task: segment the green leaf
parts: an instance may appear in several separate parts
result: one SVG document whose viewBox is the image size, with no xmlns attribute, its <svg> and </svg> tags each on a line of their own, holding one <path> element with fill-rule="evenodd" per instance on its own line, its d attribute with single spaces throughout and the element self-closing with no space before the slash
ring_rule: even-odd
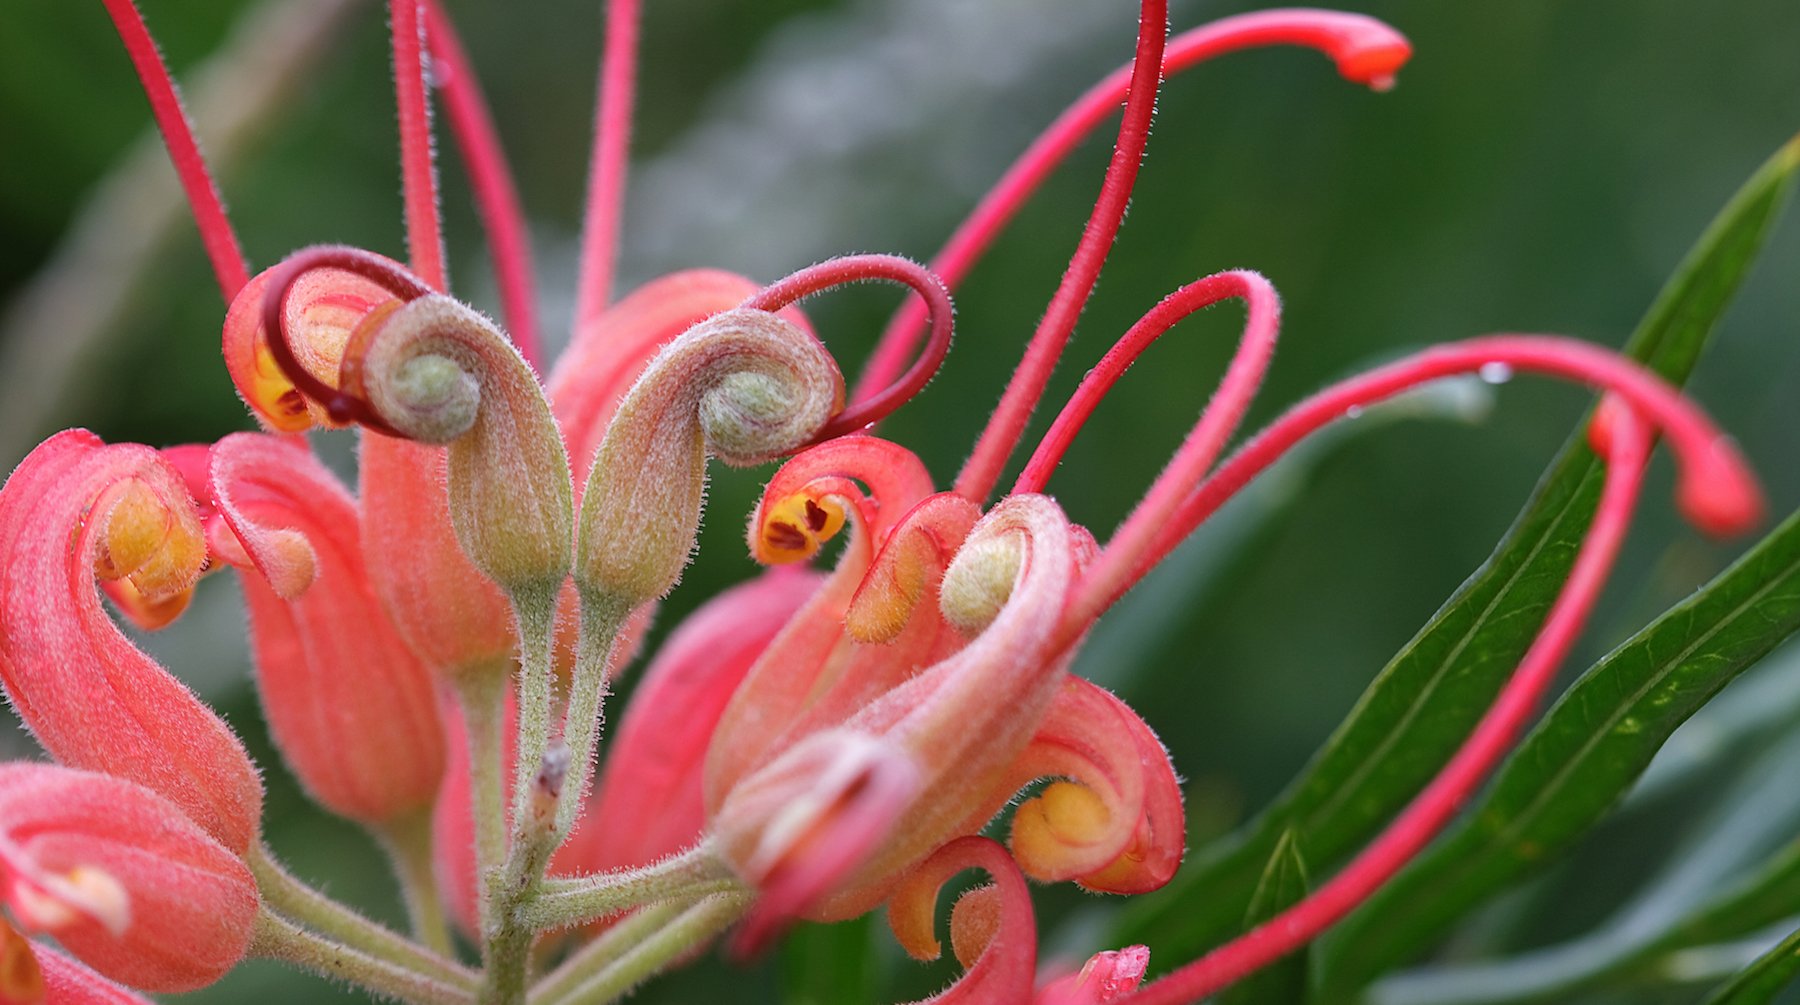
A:
<svg viewBox="0 0 1800 1005">
<path fill-rule="evenodd" d="M 1718 990 L 1707 1001 L 1707 1005 L 1762 1005 L 1771 1001 L 1800 975 L 1800 931 L 1796 931 L 1760 957 L 1740 974 Z"/>
<path fill-rule="evenodd" d="M 1795 515 L 1711 584 L 1658 619 L 1583 675 L 1517 748 L 1477 807 L 1334 932 L 1325 965 L 1325 984 L 1344 998 L 1378 974 L 1440 940 L 1453 921 L 1535 870 L 1600 821 L 1640 775 L 1670 734 L 1729 682 L 1800 628 L 1800 514 Z"/>
<path fill-rule="evenodd" d="M 880 1001 L 875 962 L 874 934 L 876 914 L 872 913 L 858 919 L 830 925 L 802 924 L 783 941 L 780 971 L 781 1001 L 795 1005 L 832 1005 L 847 1001 Z"/>
<path fill-rule="evenodd" d="M 1604 471 L 1577 431 L 1552 464 L 1497 549 L 1375 679 L 1360 701 L 1295 782 L 1260 817 L 1229 839 L 1197 853 L 1169 891 L 1141 901 L 1124 916 L 1113 941 L 1152 943 L 1166 962 L 1198 954 L 1232 933 L 1282 832 L 1299 832 L 1315 867 L 1340 863 L 1415 795 L 1460 745 L 1527 648 L 1569 569 L 1596 502 Z M 1776 219 L 1800 161 L 1800 137 L 1796 137 L 1750 178 L 1703 234 L 1651 307 L 1624 351 L 1676 384 L 1685 381 Z"/>
<path fill-rule="evenodd" d="M 1496 960 L 1429 966 L 1384 977 L 1361 994 L 1364 1005 L 1520 1005 L 1527 1002 L 1566 1002 L 1584 1000 L 1602 986 L 1662 981 L 1691 970 L 1690 963 L 1676 963 L 1685 953 L 1752 936 L 1800 911 L 1800 842 L 1791 837 L 1800 826 L 1800 788 L 1792 785 L 1792 766 L 1800 757 L 1800 729 L 1791 729 L 1722 787 L 1717 803 L 1696 815 L 1658 873 L 1640 886 L 1628 902 L 1584 935 Z M 1712 718 L 1718 700 L 1701 713 Z"/>
<path fill-rule="evenodd" d="M 1295 834 L 1284 832 L 1263 872 L 1244 919 L 1243 927 L 1246 931 L 1265 923 L 1304 898 L 1310 890 L 1305 864 Z M 1302 948 L 1220 994 L 1220 1005 L 1303 1005 L 1308 999 L 1308 988 L 1310 948 Z"/>
</svg>

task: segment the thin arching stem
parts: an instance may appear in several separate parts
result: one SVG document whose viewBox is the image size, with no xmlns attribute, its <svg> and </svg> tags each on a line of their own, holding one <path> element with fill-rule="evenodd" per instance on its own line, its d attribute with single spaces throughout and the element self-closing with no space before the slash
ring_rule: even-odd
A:
<svg viewBox="0 0 1800 1005">
<path fill-rule="evenodd" d="M 529 235 L 516 185 L 476 75 L 441 0 L 427 0 L 427 40 L 434 64 L 436 84 L 443 96 L 446 115 L 466 170 L 476 208 L 486 229 L 506 331 L 523 356 L 536 367 L 541 361 L 536 298 L 536 280 Z"/>
<path fill-rule="evenodd" d="M 1221 385 L 1183 445 L 1158 480 L 1146 504 L 1166 482 L 1176 485 L 1184 496 L 1213 463 L 1236 428 L 1260 384 L 1274 351 L 1279 325 L 1279 303 L 1275 290 L 1261 274 L 1240 270 L 1216 274 L 1190 284 L 1169 295 L 1128 330 L 1086 377 L 1053 423 L 1014 485 L 1013 494 L 1040 492 L 1082 426 L 1110 390 L 1145 349 L 1187 316 L 1230 297 L 1246 300 L 1248 316 L 1239 347 Z M 1115 544 L 1133 529 L 1129 520 L 1114 539 Z"/>
<path fill-rule="evenodd" d="M 423 57 L 424 29 L 422 11 L 424 0 L 390 0 L 393 57 L 400 140 L 403 195 L 408 255 L 411 268 L 433 288 L 443 292 L 447 287 L 437 182 Z"/>
<path fill-rule="evenodd" d="M 870 254 L 839 257 L 802 269 L 768 286 L 741 306 L 773 312 L 832 287 L 858 282 L 887 281 L 911 287 L 931 319 L 931 338 L 910 368 L 886 387 L 869 395 L 833 417 L 811 442 L 817 443 L 863 428 L 882 419 L 921 390 L 931 380 L 947 354 L 953 334 L 953 308 L 946 287 L 930 269 L 908 259 L 892 255 Z"/>
<path fill-rule="evenodd" d="M 640 0 L 608 0 L 604 42 L 597 99 L 596 123 L 577 288 L 575 322 L 579 327 L 604 310 L 610 298 L 618 247 L 632 123 L 640 17 Z"/>
<path fill-rule="evenodd" d="M 1229 17 L 1187 31 L 1169 40 L 1163 59 L 1164 76 L 1173 76 L 1216 57 L 1251 47 L 1293 45 L 1315 48 L 1333 60 L 1342 76 L 1381 91 L 1392 85 L 1394 75 L 1410 55 L 1410 43 L 1390 26 L 1364 15 L 1304 8 L 1260 11 Z M 1133 67 L 1129 64 L 1116 70 L 1078 98 L 1021 154 L 931 261 L 932 267 L 954 291 L 990 245 L 1048 177 L 1088 137 L 1118 111 L 1128 95 Z M 908 303 L 895 315 L 859 380 L 851 400 L 859 400 L 890 381 L 908 359 L 924 329 L 927 317 L 917 304 Z"/>
<path fill-rule="evenodd" d="M 225 301 L 228 305 L 248 281 L 249 272 L 246 260 L 168 70 L 133 0 L 105 0 L 105 4 L 142 84 L 176 172 L 190 204 L 205 249 Z"/>
<path fill-rule="evenodd" d="M 1649 428 L 1627 409 L 1620 409 L 1613 425 L 1605 483 L 1594 522 L 1538 636 L 1490 710 L 1447 766 L 1380 836 L 1339 873 L 1303 901 L 1250 932 L 1120 1000 L 1135 1005 L 1168 1005 L 1196 1001 L 1298 948 L 1351 911 L 1403 867 L 1447 823 L 1523 729 L 1584 624 L 1612 564 L 1635 507 L 1650 444 Z"/>
<path fill-rule="evenodd" d="M 1069 265 L 997 407 L 957 479 L 955 491 L 979 503 L 989 496 L 1016 444 L 1095 285 L 1121 225 L 1147 142 L 1161 77 L 1162 59 L 1167 37 L 1167 0 L 1142 0 L 1137 47 L 1121 130 L 1099 197 Z"/>
</svg>

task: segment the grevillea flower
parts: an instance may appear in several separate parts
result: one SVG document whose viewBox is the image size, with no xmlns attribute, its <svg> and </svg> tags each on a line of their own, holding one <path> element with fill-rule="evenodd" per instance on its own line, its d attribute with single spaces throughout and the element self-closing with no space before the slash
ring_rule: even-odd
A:
<svg viewBox="0 0 1800 1005">
<path fill-rule="evenodd" d="M 119 778 L 48 765 L 12 764 L 0 767 L 0 900 L 25 930 L 51 933 L 66 950 L 108 978 L 151 991 L 183 991 L 208 985 L 244 958 L 259 903 L 255 883 L 245 862 L 195 824 L 176 805 L 142 787 Z"/>
<path fill-rule="evenodd" d="M 1653 437 L 1667 439 L 1681 467 L 1680 506 L 1702 530 L 1731 534 L 1760 518 L 1758 487 L 1728 440 L 1674 389 L 1613 353 L 1556 336 L 1498 335 L 1438 346 L 1329 387 L 1225 455 L 1273 354 L 1280 302 L 1266 278 L 1238 269 L 1189 282 L 1148 311 L 1082 381 L 1006 494 L 992 498 L 1120 230 L 1163 77 L 1237 48 L 1285 43 L 1323 51 L 1347 80 L 1386 90 L 1411 52 L 1403 36 L 1369 17 L 1301 9 L 1239 15 L 1169 38 L 1166 0 L 1142 0 L 1135 59 L 1082 96 L 1019 160 L 929 266 L 878 253 L 831 259 L 767 285 L 711 269 L 668 275 L 610 303 L 632 94 L 638 3 L 612 0 L 573 340 L 540 380 L 531 272 L 515 194 L 450 20 L 434 0 L 391 3 L 409 261 L 346 246 L 314 246 L 254 275 L 241 251 L 155 49 L 131 0 L 105 0 L 150 95 L 221 285 L 225 368 L 263 431 L 161 452 L 69 430 L 41 444 L 0 489 L 0 685 L 51 755 L 68 766 L 0 767 L 0 900 L 22 929 L 49 932 L 101 977 L 0 925 L 0 993 L 19 1000 L 134 1001 L 107 980 L 159 992 L 208 984 L 251 949 L 410 1002 L 608 1002 L 736 924 L 736 949 L 753 952 L 795 919 L 843 920 L 881 907 L 908 953 L 933 959 L 938 891 L 963 869 L 990 876 L 951 910 L 951 947 L 966 971 L 937 1003 L 1177 1002 L 1198 999 L 1306 942 L 1369 896 L 1439 830 L 1520 731 L 1584 621 L 1630 518 Z M 1040 984 L 1028 878 L 1117 895 L 1153 891 L 1174 877 L 1186 846 L 1180 780 L 1150 725 L 1116 696 L 1069 671 L 1095 621 L 1235 492 L 1313 431 L 1423 382 L 1497 365 L 1575 380 L 1605 393 L 1592 443 L 1607 465 L 1606 493 L 1568 581 L 1511 682 L 1463 750 L 1363 855 L 1271 923 L 1148 985 L 1145 946 L 1106 950 Z M 941 490 L 917 456 L 873 429 L 927 383 L 950 347 L 952 288 L 1051 169 L 1123 102 L 1123 121 L 1094 215 L 1011 380 L 958 478 Z M 222 563 L 242 574 L 263 709 L 283 758 L 315 801 L 383 837 L 408 890 L 416 941 L 373 925 L 287 874 L 259 842 L 261 781 L 229 728 L 118 631 L 98 594 L 146 629 L 177 617 L 203 572 Z M 1243 338 L 1218 391 L 1136 509 L 1104 537 L 1069 519 L 1048 484 L 1083 423 L 1145 348 L 1190 314 L 1230 299 L 1244 304 Z M 604 697 L 692 556 L 710 459 L 744 467 L 779 463 L 748 525 L 750 554 L 773 569 L 709 602 L 668 637 L 600 755 Z M 448 295 L 426 105 L 437 80 L 495 248 L 505 327 Z M 895 283 L 911 294 L 854 384 L 796 305 L 837 285 Z M 359 487 L 341 486 L 299 433 L 359 426 Z M 479 973 L 457 961 L 440 900 L 482 954 Z M 576 929 L 561 964 L 533 982 L 533 956 L 561 950 L 544 933 Z M 843 536 L 830 573 L 789 569 Z M 1019 796 L 1003 844 L 983 835 Z"/>
</svg>

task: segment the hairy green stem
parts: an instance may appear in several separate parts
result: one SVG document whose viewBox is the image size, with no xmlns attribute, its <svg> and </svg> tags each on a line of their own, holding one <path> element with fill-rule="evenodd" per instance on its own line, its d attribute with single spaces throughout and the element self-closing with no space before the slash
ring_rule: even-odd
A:
<svg viewBox="0 0 1800 1005">
<path fill-rule="evenodd" d="M 569 879 L 546 880 L 538 889 L 537 895 L 521 909 L 521 920 L 530 929 L 542 931 L 581 925 L 629 908 L 660 901 L 685 900 L 708 894 L 745 892 L 741 881 L 718 859 L 709 846 L 703 843 L 688 851 L 642 868 Z"/>
<path fill-rule="evenodd" d="M 284 962 L 333 980 L 354 984 L 384 997 L 415 1005 L 468 1005 L 474 1001 L 473 991 L 434 978 L 390 961 L 378 958 L 303 928 L 265 908 L 258 914 L 250 951 L 252 955 Z"/>
<path fill-rule="evenodd" d="M 566 797 L 559 802 L 555 829 L 560 841 L 572 831 L 584 801 L 583 797 L 592 773 L 595 751 L 600 733 L 602 708 L 619 635 L 631 612 L 630 604 L 610 597 L 591 596 L 585 590 L 581 597 L 581 619 L 579 640 L 566 714 L 563 736 L 570 753 L 569 773 L 565 782 Z"/>
<path fill-rule="evenodd" d="M 505 664 L 472 668 L 454 678 L 468 742 L 473 823 L 480 922 L 484 930 L 492 924 L 493 885 L 507 853 L 507 826 L 504 781 L 505 694 L 510 682 Z"/>
<path fill-rule="evenodd" d="M 391 822 L 374 832 L 391 860 L 407 909 L 412 933 L 416 939 L 440 954 L 452 956 L 454 949 L 433 865 L 431 815 L 429 809 Z"/>
<path fill-rule="evenodd" d="M 566 993 L 557 998 L 532 996 L 531 1005 L 601 1005 L 618 1000 L 642 982 L 658 973 L 672 961 L 720 933 L 742 917 L 753 899 L 746 894 L 715 894 L 692 905 Z"/>
<path fill-rule="evenodd" d="M 663 928 L 693 905 L 693 900 L 673 900 L 646 906 L 626 916 L 571 954 L 531 989 L 528 1000 L 531 1004 L 562 999 L 575 991 L 581 984 L 625 955 L 647 938 Z"/>
<path fill-rule="evenodd" d="M 472 991 L 479 983 L 478 975 L 464 966 L 366 918 L 301 881 L 283 868 L 264 845 L 251 845 L 247 859 L 264 902 L 265 913 L 277 913 L 370 958 L 404 970 L 416 972 L 437 983 L 463 991 Z"/>
</svg>

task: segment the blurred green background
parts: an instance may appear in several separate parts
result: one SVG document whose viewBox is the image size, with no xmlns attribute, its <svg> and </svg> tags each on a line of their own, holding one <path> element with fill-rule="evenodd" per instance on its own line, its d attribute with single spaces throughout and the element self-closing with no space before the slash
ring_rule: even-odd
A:
<svg viewBox="0 0 1800 1005">
<path fill-rule="evenodd" d="M 1364 6 L 1409 34 L 1417 53 L 1390 95 L 1347 85 L 1314 53 L 1246 52 L 1168 83 L 1130 217 L 1029 443 L 1084 371 L 1136 317 L 1177 285 L 1225 267 L 1258 268 L 1284 293 L 1284 343 L 1252 423 L 1329 379 L 1412 347 L 1492 331 L 1558 331 L 1617 346 L 1693 238 L 1744 177 L 1800 127 L 1800 4 L 1749 0 L 1704 9 L 1680 0 L 1460 4 L 1395 0 Z M 621 270 L 624 287 L 677 267 L 719 265 L 767 280 L 832 254 L 879 249 L 928 258 L 991 180 L 1064 104 L 1131 53 L 1133 5 L 1079 0 L 768 0 L 758 3 L 650 3 Z M 1194 838 L 1219 832 L 1267 800 L 1325 737 L 1376 670 L 1486 554 L 1587 401 L 1583 394 L 1529 379 L 1473 395 L 1494 399 L 1482 427 L 1417 421 L 1338 441 L 1293 482 L 1197 537 L 1180 570 L 1134 597 L 1129 629 L 1096 634 L 1083 667 L 1121 691 L 1161 733 L 1185 779 Z M 153 244 L 138 279 L 110 266 L 79 275 L 62 296 L 78 306 L 117 297 L 117 317 L 88 331 L 38 323 L 25 297 L 107 175 L 147 133 L 147 108 L 100 5 L 14 0 L 0 12 L 0 323 L 4 468 L 45 434 L 71 424 L 152 445 L 211 438 L 249 425 L 216 356 L 221 303 L 190 225 Z M 234 156 L 222 187 L 257 268 L 308 242 L 343 241 L 398 256 L 403 243 L 383 10 L 352 2 L 321 55 Z M 451 3 L 496 110 L 530 216 L 553 340 L 568 316 L 600 28 L 598 4 L 551 0 L 524 4 Z M 948 481 L 968 449 L 1072 251 L 1111 146 L 1098 137 L 1057 174 L 958 292 L 958 340 L 939 379 L 883 428 Z M 1743 445 L 1764 476 L 1778 517 L 1800 504 L 1800 226 L 1780 228 L 1692 389 Z M 1242 316 L 1230 307 L 1183 324 L 1101 409 L 1050 486 L 1072 515 L 1104 537 L 1153 477 L 1216 381 Z M 382 866 L 358 832 L 310 811 L 281 774 L 261 732 L 230 582 L 214 576 L 193 616 L 152 644 L 231 718 L 270 769 L 269 840 L 303 874 L 389 918 L 396 913 Z M 1595 839 L 1548 904 L 1518 897 L 1476 942 L 1487 952 L 1555 941 L 1601 918 L 1654 864 L 1673 825 L 1694 815 L 1706 785 L 1692 785 Z M 1701 541 L 1671 515 L 1666 462 L 1582 655 L 1594 657 L 1723 566 L 1736 549 Z M 716 472 L 700 558 L 659 619 L 659 633 L 701 599 L 753 571 L 738 538 L 763 472 Z M 145 13 L 179 76 L 220 55 L 254 4 L 148 1 Z M 443 165 L 452 278 L 457 293 L 495 311 L 482 237 L 459 165 Z M 638 1001 L 777 1000 L 780 956 L 747 971 L 713 964 L 651 986 Z M 825 341 L 853 368 L 896 300 L 890 291 L 856 288 L 810 306 Z M 315 980 L 257 963 L 192 1001 L 356 1001 Z M 1078 926 L 1097 903 L 1055 890 L 1043 898 L 1047 945 L 1087 954 Z M 880 952 L 888 1000 L 926 992 L 947 977 Z M 1176 2 L 1176 30 L 1243 8 L 1239 4 Z M 94 247 L 129 221 L 87 214 Z M 29 756 L 29 740 L 0 732 L 0 754 Z"/>
</svg>

